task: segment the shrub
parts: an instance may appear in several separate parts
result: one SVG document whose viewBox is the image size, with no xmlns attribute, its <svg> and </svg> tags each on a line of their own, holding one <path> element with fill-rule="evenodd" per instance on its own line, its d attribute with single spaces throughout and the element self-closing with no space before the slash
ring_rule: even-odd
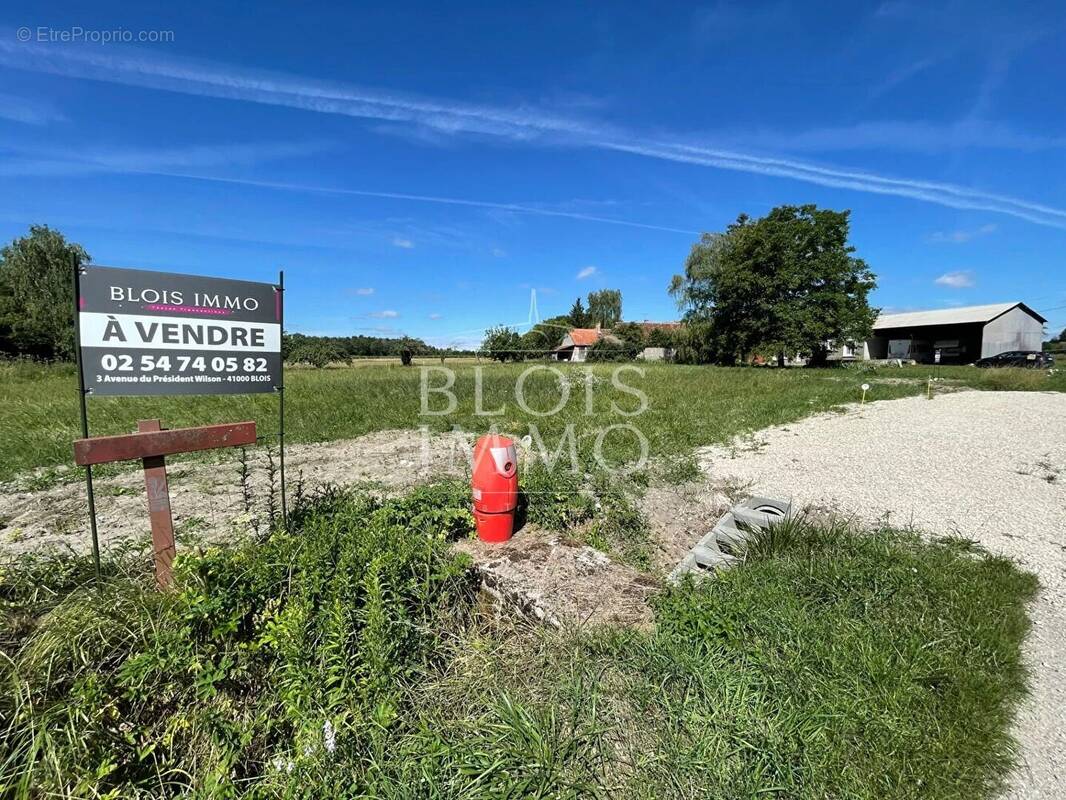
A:
<svg viewBox="0 0 1066 800">
<path fill-rule="evenodd" d="M 252 541 L 178 557 L 176 592 L 158 593 L 144 580 L 118 576 L 73 590 L 43 614 L 1 676 L 9 688 L 0 704 L 7 725 L 0 733 L 0 784 L 14 796 L 181 795 L 233 796 L 250 781 L 283 793 L 301 794 L 336 761 L 353 764 L 404 717 L 404 686 L 441 655 L 440 637 L 468 609 L 473 589 L 465 561 L 447 553 L 446 539 L 470 532 L 471 518 L 454 485 L 423 489 L 405 499 L 380 503 L 367 497 L 327 491 L 294 512 L 291 531 L 275 530 L 262 545 Z"/>
<path fill-rule="evenodd" d="M 606 362 L 629 361 L 634 359 L 639 351 L 638 346 L 627 341 L 604 337 L 595 342 L 588 350 L 586 358 L 590 362 Z"/>
<path fill-rule="evenodd" d="M 293 363 L 303 363 L 318 368 L 323 368 L 334 362 L 350 363 L 350 359 L 336 346 L 327 342 L 313 340 L 294 347 L 288 356 L 287 360 Z"/>
</svg>

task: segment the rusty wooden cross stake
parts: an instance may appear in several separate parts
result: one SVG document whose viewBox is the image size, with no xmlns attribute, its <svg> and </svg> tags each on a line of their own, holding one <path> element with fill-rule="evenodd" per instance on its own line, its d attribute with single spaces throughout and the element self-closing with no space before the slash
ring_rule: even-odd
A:
<svg viewBox="0 0 1066 800">
<path fill-rule="evenodd" d="M 80 466 L 126 460 L 140 459 L 143 465 L 151 526 L 156 579 L 160 587 L 172 586 L 172 564 L 175 554 L 174 533 L 165 462 L 165 455 L 225 447 L 250 445 L 256 442 L 256 426 L 254 422 L 246 422 L 169 430 L 162 429 L 159 419 L 138 421 L 138 432 L 126 435 L 97 437 L 75 440 L 74 445 L 75 463 Z"/>
</svg>

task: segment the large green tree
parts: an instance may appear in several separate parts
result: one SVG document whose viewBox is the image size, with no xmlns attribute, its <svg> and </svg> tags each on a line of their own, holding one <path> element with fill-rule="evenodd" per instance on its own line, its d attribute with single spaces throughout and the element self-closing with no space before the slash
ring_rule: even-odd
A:
<svg viewBox="0 0 1066 800">
<path fill-rule="evenodd" d="M 622 321 L 622 295 L 620 290 L 612 289 L 605 289 L 591 292 L 587 295 L 587 316 L 589 325 L 599 325 L 604 328 L 610 328 Z"/>
<path fill-rule="evenodd" d="M 538 323 L 525 333 L 521 335 L 521 348 L 526 358 L 532 358 L 545 355 L 559 345 L 572 327 L 581 327 L 572 325 L 569 315 L 550 317 Z"/>
<path fill-rule="evenodd" d="M 580 297 L 578 297 L 575 301 L 567 317 L 570 326 L 576 328 L 582 328 L 588 326 L 588 315 Z"/>
<path fill-rule="evenodd" d="M 486 330 L 485 337 L 481 346 L 481 352 L 485 353 L 489 358 L 503 362 L 508 360 L 517 361 L 523 357 L 522 348 L 522 338 L 517 331 L 507 326 L 499 325 Z"/>
<path fill-rule="evenodd" d="M 731 362 L 756 354 L 779 355 L 803 352 L 817 362 L 825 359 L 827 342 L 860 341 L 868 337 L 877 313 L 868 303 L 868 294 L 876 285 L 875 276 L 863 260 L 854 256 L 854 248 L 849 243 L 849 213 L 804 206 L 778 206 L 763 218 L 752 219 L 743 214 L 721 234 L 706 234 L 694 245 L 686 261 L 684 274 L 674 276 L 670 290 L 691 323 L 697 323 L 706 340 L 694 348 L 719 360 Z"/>
<path fill-rule="evenodd" d="M 73 263 L 83 265 L 90 261 L 89 255 L 80 245 L 67 241 L 61 233 L 42 224 L 30 227 L 29 235 L 16 239 L 0 250 L 0 353 L 48 359 L 71 359 L 74 355 L 74 317 L 72 291 Z"/>
</svg>

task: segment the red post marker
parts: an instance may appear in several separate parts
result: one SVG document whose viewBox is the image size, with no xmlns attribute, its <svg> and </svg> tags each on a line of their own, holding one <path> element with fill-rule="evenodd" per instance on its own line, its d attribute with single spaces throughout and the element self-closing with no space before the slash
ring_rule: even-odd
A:
<svg viewBox="0 0 1066 800">
<path fill-rule="evenodd" d="M 518 499 L 517 455 L 512 439 L 493 434 L 480 437 L 474 448 L 474 462 L 472 478 L 473 511 L 479 538 L 485 542 L 497 543 L 509 540 L 513 534 L 515 513 Z"/>
</svg>

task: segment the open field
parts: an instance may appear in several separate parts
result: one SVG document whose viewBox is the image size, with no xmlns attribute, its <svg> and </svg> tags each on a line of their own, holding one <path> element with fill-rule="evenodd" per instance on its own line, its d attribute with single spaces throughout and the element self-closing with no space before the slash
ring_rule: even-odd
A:
<svg viewBox="0 0 1066 800">
<path fill-rule="evenodd" d="M 380 365 L 327 370 L 295 369 L 287 372 L 286 433 L 288 443 L 343 440 L 379 430 L 427 428 L 444 432 L 456 427 L 479 433 L 494 425 L 501 431 L 524 436 L 533 424 L 549 451 L 554 452 L 571 424 L 580 456 L 589 461 L 598 432 L 611 424 L 632 423 L 647 437 L 651 456 L 687 458 L 695 447 L 729 441 L 734 436 L 860 400 L 862 382 L 871 383 L 868 401 L 897 398 L 925 392 L 929 368 L 790 370 L 663 365 L 626 366 L 619 380 L 647 395 L 647 409 L 632 417 L 612 410 L 612 402 L 625 413 L 639 410 L 639 399 L 610 382 L 615 365 L 551 365 L 569 377 L 566 390 L 546 364 L 455 366 L 456 409 L 446 414 L 421 414 L 421 368 Z M 27 470 L 72 463 L 71 443 L 79 434 L 76 379 L 73 367 L 0 364 L 0 482 Z M 170 428 L 251 419 L 258 421 L 261 436 L 270 436 L 277 431 L 277 398 L 268 394 L 223 397 L 155 398 L 89 398 L 89 413 L 93 436 L 133 431 L 138 419 L 159 418 Z M 1066 390 L 1066 373 L 1047 374 L 1018 370 L 978 370 L 970 368 L 944 368 L 945 385 L 992 389 Z M 610 464 L 635 459 L 640 452 L 635 437 L 619 430 L 603 438 L 602 451 Z M 516 403 L 516 385 L 524 371 L 538 367 L 522 385 L 529 412 Z M 428 395 L 430 412 L 446 410 L 448 398 L 439 392 Z M 484 390 L 481 410 L 499 414 L 479 415 L 474 401 L 478 373 Z M 445 374 L 429 370 L 426 381 L 431 388 L 445 385 Z M 591 413 L 586 404 L 586 377 L 591 374 Z M 566 391 L 569 397 L 558 413 L 548 414 L 559 405 Z"/>
<path fill-rule="evenodd" d="M 18 542 L 0 569 L 0 678 L 9 689 L 0 704 L 0 794 L 29 798 L 44 792 L 62 796 L 315 796 L 341 781 L 366 797 L 722 797 L 994 798 L 1006 784 L 1014 757 L 1011 721 L 1028 685 L 1022 647 L 1037 580 L 1010 560 L 937 535 L 961 532 L 957 524 L 925 525 L 924 535 L 901 533 L 864 516 L 866 530 L 817 516 L 758 542 L 743 565 L 702 586 L 664 587 L 660 576 L 714 522 L 725 489 L 697 468 L 697 449 L 716 444 L 718 459 L 741 467 L 763 453 L 768 425 L 790 439 L 813 424 L 831 448 L 855 420 L 895 420 L 855 441 L 859 458 L 887 460 L 893 447 L 872 437 L 907 430 L 906 456 L 921 465 L 939 427 L 975 470 L 985 438 L 968 440 L 957 401 L 1026 407 L 1027 454 L 1058 419 L 1060 394 L 962 393 L 963 388 L 1064 391 L 1063 374 L 945 368 L 932 401 L 925 401 L 927 369 L 773 370 L 646 365 L 619 378 L 648 397 L 642 413 L 638 397 L 612 383 L 613 366 L 560 366 L 568 390 L 543 365 L 465 366 L 455 369 L 456 408 L 443 415 L 421 414 L 420 368 L 380 366 L 290 371 L 287 421 L 293 446 L 291 465 L 306 468 L 312 481 L 375 480 L 390 491 L 312 492 L 297 500 L 290 531 L 271 524 L 276 512 L 243 513 L 233 462 L 176 464 L 172 484 L 180 507 L 178 592 L 161 595 L 151 589 L 142 547 L 107 551 L 104 583 L 95 585 L 85 552 L 48 555 Z M 592 546 L 639 579 L 649 595 L 637 629 L 609 625 L 546 630 L 485 614 L 456 541 L 470 535 L 469 486 L 464 479 L 419 486 L 416 427 L 538 435 L 552 452 L 572 425 L 582 466 L 578 473 L 523 466 L 528 521 L 545 535 Z M 84 526 L 77 472 L 26 474 L 33 466 L 66 464 L 78 426 L 71 368 L 4 365 L 2 407 L 5 495 L 31 516 L 63 509 Z M 138 418 L 158 416 L 171 426 L 251 418 L 273 433 L 276 398 L 93 399 L 94 434 L 130 431 Z M 635 425 L 656 463 L 626 481 L 595 469 L 596 433 L 619 422 Z M 97 482 L 105 519 L 142 520 L 139 476 L 130 471 Z M 837 457 L 827 451 L 808 464 L 786 460 L 769 490 L 797 472 L 812 480 Z M 207 509 L 218 502 L 231 510 L 218 524 L 242 535 L 201 539 Z M 607 461 L 632 462 L 632 442 L 605 440 Z M 1013 412 L 996 416 L 990 432 L 1011 439 Z M 892 502 L 908 497 L 908 480 L 894 476 Z M 446 476 L 445 459 L 433 448 L 429 472 Z M 260 476 L 248 490 L 273 499 L 271 484 Z M 1031 724 L 1019 734 L 1032 769 Z M 447 396 L 430 393 L 429 411 L 445 408 Z M 430 386 L 444 386 L 444 373 L 429 372 Z M 865 381 L 871 406 L 856 408 Z M 579 588 L 587 595 L 598 574 L 590 573 Z M 56 536 L 86 544 L 83 531 Z M 1038 750 L 1042 771 L 1056 762 Z M 528 409 L 515 401 L 522 380 Z"/>
</svg>

